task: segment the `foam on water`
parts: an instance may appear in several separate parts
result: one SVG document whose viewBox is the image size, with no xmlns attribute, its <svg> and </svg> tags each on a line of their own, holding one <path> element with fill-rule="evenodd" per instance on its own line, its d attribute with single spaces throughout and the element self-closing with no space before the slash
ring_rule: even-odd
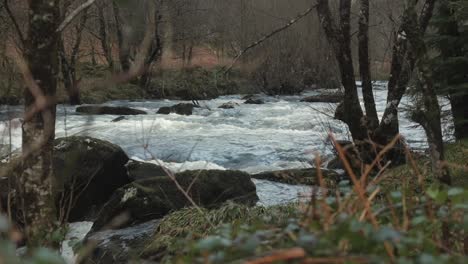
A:
<svg viewBox="0 0 468 264">
<path fill-rule="evenodd" d="M 159 107 L 172 105 L 182 101 L 163 100 L 134 102 L 118 101 L 106 103 L 115 106 L 128 106 L 147 111 L 149 115 L 129 116 L 118 122 L 111 122 L 116 116 L 89 116 L 79 115 L 74 112 L 75 107 L 59 106 L 56 131 L 56 136 L 86 135 L 110 141 L 122 147 L 129 156 L 134 156 L 144 160 L 157 159 L 174 163 L 203 161 L 228 169 L 238 169 L 251 172 L 299 167 L 304 167 L 304 163 L 313 159 L 313 153 L 319 152 L 322 156 L 332 155 L 331 149 L 327 141 L 327 131 L 331 130 L 338 139 L 347 139 L 349 134 L 347 128 L 343 123 L 332 118 L 336 104 L 299 102 L 302 96 L 292 96 L 262 97 L 268 103 L 261 105 L 250 105 L 242 104 L 241 95 L 221 97 L 217 99 L 200 102 L 204 108 L 196 108 L 193 116 L 167 115 L 155 115 Z M 424 148 L 426 144 L 424 131 L 406 118 L 404 113 L 400 113 L 401 135 L 406 136 L 411 146 L 417 148 Z M 376 83 L 375 97 L 379 115 L 383 114 L 386 102 L 385 82 Z M 21 127 L 17 125 L 12 127 L 12 143 L 14 149 L 21 146 Z M 0 146 L 8 144 L 8 123 L 0 120 Z M 231 101 L 240 104 L 234 109 L 219 109 L 218 106 Z M 0 111 L 1 120 L 6 120 L 7 112 L 3 107 Z M 402 108 L 409 103 L 409 99 L 405 97 L 402 101 Z M 12 107 L 8 113 L 17 113 L 20 108 Z M 304 96 L 317 94 L 317 92 L 310 92 Z M 14 119 L 12 123 L 19 123 L 19 119 Z M 446 100 L 442 100 L 442 105 L 447 105 Z M 449 124 L 451 120 L 446 120 L 444 124 Z"/>
</svg>

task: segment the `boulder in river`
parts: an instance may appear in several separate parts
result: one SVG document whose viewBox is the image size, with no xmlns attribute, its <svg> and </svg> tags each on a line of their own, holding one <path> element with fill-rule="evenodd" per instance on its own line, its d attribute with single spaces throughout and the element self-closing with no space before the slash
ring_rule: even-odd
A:
<svg viewBox="0 0 468 264">
<path fill-rule="evenodd" d="M 54 143 L 54 152 L 53 161 L 54 171 L 57 177 L 57 205 L 62 209 L 62 213 L 67 212 L 69 222 L 88 220 L 92 220 L 95 216 L 96 211 L 110 198 L 114 191 L 130 182 L 125 165 L 128 161 L 128 157 L 120 147 L 109 142 L 88 137 L 69 137 L 56 139 Z M 19 157 L 14 159 L 9 163 L 0 165 L 0 170 L 4 176 L 0 181 L 0 190 L 3 196 L 5 189 L 14 192 L 16 186 L 13 183 L 10 189 L 8 186 L 8 177 L 10 177 L 10 181 L 14 182 L 20 169 L 18 169 L 20 165 Z"/>
<path fill-rule="evenodd" d="M 277 182 L 289 184 L 312 185 L 318 185 L 318 170 L 315 168 L 307 168 L 305 169 L 292 169 L 276 171 L 269 171 L 256 174 L 252 175 L 252 178 Z M 324 179 L 329 183 L 333 184 L 338 180 L 338 175 L 335 171 L 322 169 L 321 171 Z"/>
<path fill-rule="evenodd" d="M 229 200 L 242 204 L 255 205 L 258 200 L 256 192 L 256 187 L 252 181 L 249 174 L 239 171 L 205 170 L 198 171 L 186 171 L 175 175 L 176 182 L 173 177 L 157 177 L 133 182 L 117 190 L 106 204 L 101 212 L 93 227 L 93 230 L 98 230 L 106 226 L 116 217 L 125 213 L 129 213 L 129 219 L 128 224 L 135 224 L 144 222 L 149 220 L 161 218 L 170 212 L 176 210 L 186 207 L 192 206 L 192 203 L 179 188 L 176 183 L 185 190 L 188 190 L 188 194 L 191 200 L 199 206 L 210 208 L 216 207 Z"/>
<path fill-rule="evenodd" d="M 126 165 L 129 177 L 133 180 L 140 180 L 157 177 L 161 177 L 167 176 L 167 169 L 163 168 L 163 167 L 153 163 L 136 161 L 137 160 L 130 160 Z"/>
<path fill-rule="evenodd" d="M 253 97 L 254 98 L 250 98 L 245 101 L 244 104 L 263 104 L 265 103 L 262 99 Z"/>
<path fill-rule="evenodd" d="M 79 113 L 90 115 L 117 115 L 121 116 L 126 115 L 143 115 L 148 114 L 144 111 L 127 107 L 117 106 L 101 106 L 93 105 L 91 106 L 80 106 L 76 108 L 76 112 Z"/>
<path fill-rule="evenodd" d="M 81 221 L 92 215 L 85 215 L 91 213 L 93 208 L 98 209 L 101 205 L 105 203 L 115 190 L 127 184 L 131 181 L 127 174 L 125 166 L 129 159 L 125 152 L 118 146 L 106 141 L 88 137 L 70 137 L 66 138 L 60 138 L 55 140 L 54 156 L 54 169 L 58 179 L 62 181 L 60 185 L 66 197 L 71 194 L 76 198 L 74 205 L 70 212 L 69 221 Z"/>
<path fill-rule="evenodd" d="M 167 114 L 175 113 L 179 115 L 192 115 L 195 105 L 188 103 L 182 103 L 169 107 L 162 107 L 158 110 L 157 114 L 164 114 L 169 115 Z"/>
<path fill-rule="evenodd" d="M 219 106 L 218 108 L 225 109 L 233 109 L 237 107 L 238 105 L 239 107 L 239 104 L 231 101 L 226 103 L 225 103 Z"/>
<path fill-rule="evenodd" d="M 342 101 L 343 99 L 343 94 L 339 93 L 332 93 L 334 94 L 326 93 L 328 94 L 323 94 L 311 96 L 307 97 L 302 99 L 301 102 L 318 103 L 338 103 Z"/>
</svg>

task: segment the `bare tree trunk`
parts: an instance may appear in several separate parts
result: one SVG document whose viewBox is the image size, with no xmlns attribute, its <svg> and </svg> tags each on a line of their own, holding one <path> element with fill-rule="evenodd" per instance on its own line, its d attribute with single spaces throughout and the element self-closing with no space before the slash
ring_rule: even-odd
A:
<svg viewBox="0 0 468 264">
<path fill-rule="evenodd" d="M 85 28 L 88 17 L 87 9 L 83 11 L 83 14 L 79 23 L 75 28 L 75 34 L 76 38 L 71 51 L 70 57 L 68 59 L 67 56 L 66 51 L 64 43 L 63 36 L 61 37 L 59 47 L 60 64 L 61 66 L 62 74 L 64 85 L 69 97 L 69 101 L 71 105 L 77 105 L 81 104 L 79 88 L 76 73 L 76 66 L 80 50 L 80 46 L 82 41 L 82 34 Z"/>
<path fill-rule="evenodd" d="M 369 44 L 369 18 L 370 14 L 369 5 L 369 0 L 361 0 L 360 3 L 359 30 L 358 34 L 359 48 L 359 62 L 360 72 L 362 84 L 362 90 L 366 114 L 369 126 L 371 130 L 376 129 L 379 123 L 373 92 L 372 81 L 370 67 Z"/>
<path fill-rule="evenodd" d="M 387 104 L 385 111 L 376 134 L 378 135 L 380 143 L 384 144 L 393 138 L 399 133 L 398 114 L 398 107 L 404 94 L 405 94 L 411 75 L 415 66 L 415 62 L 413 58 L 413 52 L 408 45 L 407 33 L 403 30 L 405 26 L 403 22 L 395 36 L 395 43 L 393 47 L 392 62 L 390 77 L 388 85 Z M 419 29 L 424 36 L 430 20 L 432 16 L 435 4 L 435 0 L 426 0 L 423 6 L 419 20 Z M 409 21 L 408 20 L 408 12 L 403 13 L 403 21 Z"/>
<path fill-rule="evenodd" d="M 42 245 L 51 245 L 50 238 L 57 225 L 53 185 L 55 181 L 52 165 L 53 142 L 55 135 L 55 126 L 56 106 L 53 99 L 56 92 L 58 65 L 57 47 L 59 35 L 56 31 L 59 24 L 59 8 L 57 0 L 29 0 L 29 27 L 25 55 L 31 76 L 31 81 L 36 83 L 28 85 L 24 93 L 25 105 L 25 112 L 31 114 L 24 119 L 22 138 L 23 168 L 20 181 L 21 198 L 28 242 L 31 247 Z"/>
<path fill-rule="evenodd" d="M 118 46 L 119 54 L 119 58 L 121 69 L 124 72 L 128 72 L 130 69 L 130 53 L 128 43 L 125 41 L 123 33 L 122 25 L 121 21 L 120 10 L 116 2 L 117 1 L 113 1 L 113 6 L 114 18 L 116 25 L 116 31 Z"/>
<path fill-rule="evenodd" d="M 104 53 L 104 55 L 110 69 L 114 71 L 114 62 L 112 54 L 112 50 L 109 39 L 108 38 L 107 25 L 103 9 L 102 7 L 98 7 L 97 10 L 98 10 L 99 32 L 100 37 L 101 47 Z"/>
<path fill-rule="evenodd" d="M 145 71 L 141 76 L 139 82 L 139 86 L 143 88 L 144 91 L 147 91 L 149 85 L 151 80 L 151 67 L 155 62 L 161 58 L 163 45 L 160 34 L 160 23 L 162 19 L 161 9 L 163 5 L 163 0 L 156 0 L 155 2 L 154 19 L 153 23 L 155 23 L 154 27 L 153 40 L 150 47 L 149 55 L 145 58 L 144 65 Z"/>
<path fill-rule="evenodd" d="M 416 109 L 413 116 L 423 127 L 427 136 L 431 155 L 431 159 L 433 166 L 433 171 L 438 178 L 442 183 L 450 185 L 451 181 L 448 169 L 445 165 L 443 140 L 441 124 L 441 116 L 440 107 L 433 82 L 432 72 L 430 66 L 427 48 L 424 39 L 424 35 L 419 29 L 419 24 L 415 18 L 416 14 L 415 10 L 417 1 L 412 1 L 413 6 L 408 11 L 407 21 L 403 21 L 403 26 L 413 50 L 412 54 L 413 56 L 412 61 L 414 61 L 417 69 L 416 73 L 417 85 L 418 90 L 422 95 L 422 109 Z"/>
<path fill-rule="evenodd" d="M 340 20 L 340 27 L 338 28 L 333 21 L 329 5 L 328 0 L 318 0 L 317 7 L 318 14 L 321 24 L 324 29 L 326 36 L 332 47 L 338 62 L 341 76 L 341 81 L 345 91 L 344 101 L 338 107 L 335 117 L 345 122 L 348 126 L 352 136 L 355 141 L 364 141 L 367 137 L 367 128 L 363 124 L 363 113 L 359 101 L 357 90 L 356 81 L 354 75 L 354 68 L 352 60 L 350 26 L 351 0 L 340 0 L 340 6 L 339 10 Z"/>
</svg>

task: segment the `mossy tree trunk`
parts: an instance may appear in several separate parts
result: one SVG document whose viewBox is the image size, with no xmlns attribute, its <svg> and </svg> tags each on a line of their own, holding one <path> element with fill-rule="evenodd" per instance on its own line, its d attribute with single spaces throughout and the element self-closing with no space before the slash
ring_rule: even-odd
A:
<svg viewBox="0 0 468 264">
<path fill-rule="evenodd" d="M 20 178 L 21 201 L 26 229 L 26 234 L 29 247 L 42 246 L 52 246 L 50 236 L 56 229 L 56 213 L 53 190 L 54 176 L 52 165 L 53 143 L 55 135 L 55 126 L 56 106 L 54 100 L 56 91 L 58 68 L 58 60 L 57 47 L 59 35 L 56 31 L 58 26 L 59 14 L 58 0 L 28 0 L 29 11 L 28 22 L 28 31 L 25 50 L 25 59 L 30 72 L 31 81 L 36 84 L 28 84 L 24 93 L 26 117 L 23 124 L 22 143 L 23 163 Z"/>
<path fill-rule="evenodd" d="M 426 133 L 428 140 L 434 172 L 438 178 L 442 183 L 450 185 L 451 183 L 450 175 L 447 167 L 443 165 L 445 161 L 443 140 L 441 124 L 441 114 L 440 107 L 434 85 L 430 61 L 428 54 L 428 50 L 424 41 L 424 36 L 419 29 L 419 25 L 416 19 L 417 15 L 416 9 L 417 1 L 413 0 L 410 3 L 411 7 L 406 10 L 407 14 L 403 23 L 405 32 L 413 51 L 412 54 L 412 59 L 415 63 L 416 69 L 416 87 L 422 98 L 422 107 L 418 107 L 417 104 L 413 114 L 414 119 L 422 125 Z"/>
</svg>

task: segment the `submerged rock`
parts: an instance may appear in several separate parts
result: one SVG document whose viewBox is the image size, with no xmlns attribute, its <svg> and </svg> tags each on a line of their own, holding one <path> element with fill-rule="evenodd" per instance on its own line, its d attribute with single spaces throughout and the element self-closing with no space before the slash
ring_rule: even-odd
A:
<svg viewBox="0 0 468 264">
<path fill-rule="evenodd" d="M 262 99 L 258 98 L 251 98 L 247 99 L 244 103 L 245 104 L 263 104 L 265 103 Z"/>
<path fill-rule="evenodd" d="M 294 169 L 275 171 L 269 171 L 256 174 L 251 176 L 252 178 L 277 182 L 289 184 L 312 185 L 318 185 L 318 170 L 315 168 L 307 168 L 305 169 Z M 322 175 L 325 180 L 329 183 L 334 184 L 337 180 L 339 176 L 335 171 L 329 170 L 321 169 Z"/>
<path fill-rule="evenodd" d="M 237 107 L 238 105 L 239 107 L 239 104 L 234 102 L 228 102 L 226 103 L 225 103 L 219 106 L 218 108 L 225 109 L 233 109 Z"/>
<path fill-rule="evenodd" d="M 164 114 L 169 115 L 167 114 L 175 113 L 179 115 L 192 115 L 195 105 L 187 103 L 182 103 L 169 107 L 162 107 L 158 110 L 157 114 Z"/>
<path fill-rule="evenodd" d="M 170 176 L 158 177 L 136 181 L 123 187 L 116 191 L 109 201 L 104 207 L 94 225 L 92 230 L 98 230 L 104 227 L 116 217 L 124 213 L 129 213 L 129 219 L 128 224 L 134 224 L 160 218 L 172 211 L 187 207 L 192 206 L 192 203 L 178 187 L 175 182 Z M 206 170 L 208 171 L 188 171 L 176 174 L 175 178 L 180 187 L 186 190 L 191 200 L 199 206 L 210 208 L 216 207 L 229 200 L 242 204 L 255 205 L 258 200 L 256 192 L 256 188 L 250 177 L 247 173 L 236 171 Z"/>
<path fill-rule="evenodd" d="M 342 101 L 343 99 L 343 94 L 339 93 L 336 93 L 332 94 L 323 94 L 311 96 L 307 97 L 302 99 L 301 102 L 320 103 L 338 103 Z"/>
<path fill-rule="evenodd" d="M 76 112 L 79 113 L 91 115 L 117 115 L 121 116 L 126 115 L 143 115 L 147 114 L 146 112 L 141 110 L 118 106 L 119 107 L 109 106 L 96 106 L 92 105 L 94 106 L 80 106 L 76 108 Z"/>
</svg>

